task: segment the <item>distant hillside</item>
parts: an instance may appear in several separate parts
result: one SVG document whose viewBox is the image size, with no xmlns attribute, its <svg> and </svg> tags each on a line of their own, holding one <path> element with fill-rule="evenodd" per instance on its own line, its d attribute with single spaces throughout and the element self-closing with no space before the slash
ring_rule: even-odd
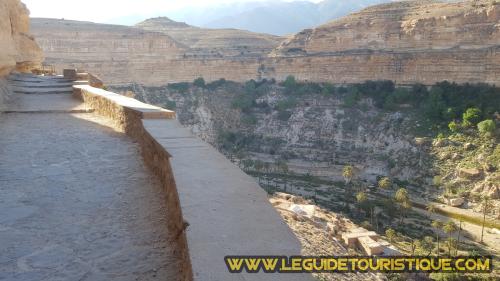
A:
<svg viewBox="0 0 500 281">
<path fill-rule="evenodd" d="M 190 49 L 187 55 L 209 57 L 246 56 L 261 56 L 279 45 L 283 38 L 274 35 L 253 33 L 244 30 L 230 29 L 213 29 L 201 28 L 189 25 L 183 22 L 178 22 L 166 17 L 158 17 L 143 21 L 134 26 L 148 31 L 160 32 L 166 34 L 175 40 L 189 47 Z"/>
</svg>

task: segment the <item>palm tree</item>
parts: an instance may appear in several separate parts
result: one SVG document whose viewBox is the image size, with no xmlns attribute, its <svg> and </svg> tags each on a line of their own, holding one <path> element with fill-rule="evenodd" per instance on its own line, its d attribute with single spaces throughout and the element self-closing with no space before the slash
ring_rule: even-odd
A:
<svg viewBox="0 0 500 281">
<path fill-rule="evenodd" d="M 459 226 L 458 229 L 457 240 L 456 247 L 455 251 L 456 249 L 455 255 L 458 255 L 458 253 L 460 242 L 460 236 L 462 228 L 462 222 L 464 221 L 460 220 Z"/>
<path fill-rule="evenodd" d="M 420 244 L 422 249 L 423 250 L 427 252 L 427 256 L 429 256 L 431 254 L 433 247 L 433 237 L 431 236 L 425 236 L 422 240 Z"/>
<path fill-rule="evenodd" d="M 397 235 L 396 236 L 396 231 L 394 229 L 390 228 L 388 228 L 385 232 L 386 236 L 389 240 L 391 243 L 395 240 L 394 239 Z"/>
<path fill-rule="evenodd" d="M 345 166 L 344 165 L 342 176 L 344 177 L 345 183 L 345 200 L 344 198 L 345 202 L 344 208 L 348 209 L 348 203 L 349 193 L 350 189 L 349 186 L 354 175 L 353 167 L 349 165 Z"/>
<path fill-rule="evenodd" d="M 409 199 L 408 191 L 404 188 L 400 188 L 396 193 L 394 199 L 395 197 L 395 201 L 399 203 L 400 209 L 400 223 L 404 222 L 403 221 L 403 218 L 407 210 L 411 209 L 411 203 Z"/>
<path fill-rule="evenodd" d="M 366 193 L 362 192 L 360 192 L 356 194 L 356 199 L 360 210 L 361 210 L 363 205 L 368 199 Z"/>
<path fill-rule="evenodd" d="M 420 240 L 416 239 L 411 239 L 411 255 L 413 256 L 415 252 L 416 247 L 417 248 L 421 248 L 422 245 Z"/>
<path fill-rule="evenodd" d="M 456 225 L 453 221 L 447 221 L 443 226 L 443 231 L 448 234 L 448 240 L 449 256 L 451 256 L 452 242 L 452 233 L 453 233 L 458 230 L 457 226 Z"/>
<path fill-rule="evenodd" d="M 482 204 L 483 218 L 482 225 L 481 238 L 480 242 L 483 243 L 484 233 L 485 224 L 486 220 L 486 215 L 488 211 L 491 207 L 491 205 L 489 202 L 489 198 L 486 196 L 484 196 Z"/>
<path fill-rule="evenodd" d="M 382 189 L 386 190 L 390 188 L 392 184 L 391 180 L 388 177 L 385 177 L 381 178 L 378 182 L 378 187 Z"/>
<path fill-rule="evenodd" d="M 356 196 L 357 202 L 361 204 L 367 201 L 368 198 L 367 197 L 366 193 L 362 192 L 358 192 Z"/>
<path fill-rule="evenodd" d="M 439 256 L 440 252 L 440 241 L 439 232 L 442 227 L 443 227 L 443 223 L 441 221 L 435 220 L 436 221 L 432 221 L 431 226 L 435 229 L 436 233 L 437 247 L 437 256 Z"/>
<path fill-rule="evenodd" d="M 346 185 L 350 183 L 354 176 L 354 170 L 352 166 L 350 165 L 346 165 L 348 166 L 344 166 L 342 175 L 344 178 Z"/>
<path fill-rule="evenodd" d="M 409 199 L 408 191 L 404 188 L 399 188 L 401 189 L 398 189 L 395 195 L 395 200 L 400 203 L 405 202 L 403 201 L 408 201 Z"/>
</svg>

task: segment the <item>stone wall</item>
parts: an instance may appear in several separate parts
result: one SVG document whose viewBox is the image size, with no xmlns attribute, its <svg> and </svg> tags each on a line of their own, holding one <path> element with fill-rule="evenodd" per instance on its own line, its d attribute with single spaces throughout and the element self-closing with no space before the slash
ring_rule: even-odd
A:
<svg viewBox="0 0 500 281">
<path fill-rule="evenodd" d="M 149 106 L 143 107 L 137 107 L 138 101 L 99 89 L 88 86 L 75 86 L 73 95 L 95 110 L 96 113 L 107 117 L 114 121 L 116 128 L 123 131 L 139 143 L 144 162 L 159 179 L 167 195 L 168 217 L 168 227 L 171 233 L 174 233 L 174 241 L 179 251 L 178 255 L 181 257 L 183 267 L 179 269 L 178 275 L 180 280 L 193 280 L 192 275 L 189 254 L 186 237 L 184 232 L 186 227 L 183 217 L 176 186 L 169 159 L 171 155 L 144 129 L 142 119 L 151 117 L 152 112 L 154 117 L 172 118 L 176 115 L 173 112 Z"/>
<path fill-rule="evenodd" d="M 236 275 L 229 272 L 224 261 L 224 256 L 235 255 L 274 255 L 295 256 L 301 253 L 300 242 L 268 201 L 267 193 L 250 177 L 233 164 L 211 146 L 197 138 L 179 124 L 173 112 L 104 90 L 85 85 L 86 86 L 74 86 L 74 96 L 83 101 L 98 114 L 109 117 L 115 121 L 115 127 L 122 130 L 139 143 L 145 163 L 161 181 L 167 195 L 167 220 L 169 229 L 173 235 L 172 244 L 177 245 L 182 261 L 178 274 L 180 280 L 221 281 L 241 280 L 256 281 L 308 281 L 313 279 L 310 274 L 273 274 L 259 273 L 255 274 L 243 273 Z"/>
</svg>

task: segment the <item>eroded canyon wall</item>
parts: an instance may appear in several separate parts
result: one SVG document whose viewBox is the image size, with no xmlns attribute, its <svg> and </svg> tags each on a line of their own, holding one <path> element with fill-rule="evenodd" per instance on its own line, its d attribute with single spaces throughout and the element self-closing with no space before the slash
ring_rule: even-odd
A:
<svg viewBox="0 0 500 281">
<path fill-rule="evenodd" d="M 17 0 L 0 0 L 0 77 L 15 69 L 22 71 L 26 71 L 40 64 L 43 59 L 43 54 L 33 39 L 29 34 L 29 12 L 24 4 Z"/>
<path fill-rule="evenodd" d="M 400 84 L 421 83 L 430 85 L 440 81 L 500 83 L 500 3 L 496 1 L 481 0 L 455 3 L 441 3 L 433 1 L 406 1 L 374 6 L 348 16 L 313 29 L 305 30 L 285 40 L 278 46 L 279 38 L 235 30 L 204 32 L 200 29 L 163 18 L 151 20 L 133 27 L 114 26 L 59 20 L 35 19 L 32 24 L 37 40 L 47 54 L 48 62 L 60 68 L 70 66 L 84 69 L 100 75 L 110 84 L 120 84 L 134 82 L 149 85 L 162 85 L 172 82 L 191 81 L 198 77 L 203 77 L 208 81 L 224 78 L 228 80 L 245 81 L 250 79 L 273 78 L 280 80 L 291 74 L 302 80 L 344 83 L 386 79 Z M 205 44 L 209 38 L 216 45 Z"/>
<path fill-rule="evenodd" d="M 277 58 L 270 63 L 272 67 L 268 75 L 280 79 L 291 73 L 302 79 L 319 81 L 356 82 L 365 80 L 388 79 L 401 84 L 418 83 L 430 84 L 445 80 L 460 82 L 479 82 L 498 83 L 500 75 L 500 2 L 492 1 L 468 1 L 457 3 L 437 3 L 433 1 L 406 1 L 374 6 L 318 27 L 314 29 L 304 30 L 281 44 L 270 56 Z"/>
<path fill-rule="evenodd" d="M 24 4 L 17 0 L 0 0 L 0 110 L 4 108 L 10 93 L 6 82 L 2 77 L 14 70 L 26 72 L 40 65 L 43 60 L 43 54 L 41 50 L 35 42 L 32 36 L 29 35 L 29 12 Z"/>
</svg>

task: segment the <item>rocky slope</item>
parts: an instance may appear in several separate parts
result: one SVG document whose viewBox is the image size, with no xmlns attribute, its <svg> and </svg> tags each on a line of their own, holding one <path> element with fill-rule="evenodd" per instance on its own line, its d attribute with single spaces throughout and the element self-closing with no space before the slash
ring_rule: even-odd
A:
<svg viewBox="0 0 500 281">
<path fill-rule="evenodd" d="M 392 80 L 399 84 L 421 83 L 431 85 L 440 81 L 500 83 L 500 5 L 498 1 L 480 0 L 454 3 L 443 3 L 432 1 L 404 1 L 370 7 L 359 12 L 313 29 L 305 30 L 277 45 L 278 37 L 233 30 L 210 30 L 197 28 L 163 18 L 148 20 L 134 28 L 57 20 L 33 20 L 33 29 L 37 40 L 45 51 L 50 62 L 59 66 L 75 66 L 97 73 L 109 83 L 116 84 L 134 82 L 151 85 L 162 85 L 170 82 L 191 81 L 202 75 L 208 82 L 222 78 L 229 80 L 244 81 L 251 79 L 274 78 L 282 81 L 290 74 L 301 80 L 352 83 L 368 80 Z"/>
<path fill-rule="evenodd" d="M 377 180 L 383 176 L 391 177 L 398 186 L 404 186 L 409 188 L 413 198 L 419 202 L 423 200 L 440 201 L 447 203 L 449 199 L 466 199 L 468 207 L 476 208 L 480 202 L 478 195 L 485 195 L 494 200 L 500 207 L 500 187 L 498 183 L 500 170 L 498 132 L 486 136 L 479 132 L 475 124 L 455 133 L 448 128 L 448 122 L 460 122 L 466 108 L 475 107 L 481 108 L 480 120 L 490 119 L 500 125 L 498 109 L 500 105 L 499 88 L 480 85 L 457 85 L 449 83 L 440 83 L 430 89 L 417 85 L 407 88 L 396 88 L 389 82 L 369 82 L 343 87 L 336 87 L 330 84 L 302 83 L 287 86 L 287 82 L 278 84 L 270 81 L 239 83 L 222 81 L 204 84 L 180 83 L 159 87 L 146 87 L 136 84 L 113 88 L 117 92 L 132 91 L 138 99 L 167 108 L 175 109 L 180 122 L 204 140 L 218 148 L 230 158 L 244 166 L 246 161 L 261 161 L 268 171 L 281 171 L 284 163 L 287 170 L 299 175 L 317 176 L 335 182 L 343 182 L 342 171 L 346 165 L 354 165 L 356 177 L 368 185 L 376 185 Z M 384 92 L 390 93 L 381 98 Z"/>
<path fill-rule="evenodd" d="M 22 71 L 26 71 L 40 64 L 43 59 L 43 54 L 33 39 L 29 34 L 29 12 L 24 4 L 17 0 L 2 0 L 0 3 L 0 77 L 15 69 Z"/>
<path fill-rule="evenodd" d="M 258 97 L 251 109 L 242 110 L 235 107 L 235 95 L 241 97 L 245 92 L 244 85 L 238 83 L 226 82 L 219 87 L 209 86 L 205 89 L 194 87 L 178 90 L 175 86 L 163 87 L 143 87 L 139 85 L 116 87 L 115 91 L 124 93 L 129 90 L 135 93 L 137 98 L 169 108 L 175 108 L 179 120 L 201 138 L 224 151 L 242 150 L 252 158 L 274 163 L 284 159 L 288 164 L 288 169 L 301 174 L 327 177 L 342 182 L 341 172 L 344 165 L 351 164 L 358 168 L 360 178 L 374 181 L 378 175 L 390 175 L 405 180 L 430 177 L 418 169 L 427 163 L 412 135 L 408 135 L 401 129 L 410 122 L 409 117 L 398 113 L 387 113 L 375 108 L 369 100 L 361 101 L 362 105 L 354 108 L 346 107 L 342 96 L 325 96 L 314 94 L 293 98 L 288 97 L 283 88 L 274 84 L 264 84 L 265 93 Z"/>
</svg>

